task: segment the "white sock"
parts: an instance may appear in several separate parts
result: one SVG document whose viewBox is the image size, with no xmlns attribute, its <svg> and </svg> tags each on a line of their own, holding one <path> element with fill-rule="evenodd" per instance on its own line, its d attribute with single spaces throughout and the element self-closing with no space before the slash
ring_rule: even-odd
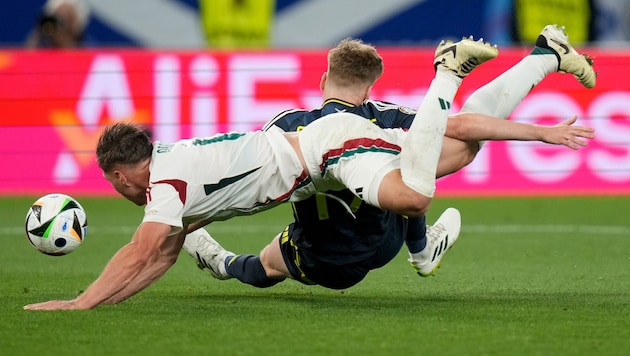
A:
<svg viewBox="0 0 630 356">
<path fill-rule="evenodd" d="M 433 197 L 435 190 L 435 185 L 437 165 L 440 154 L 450 107 L 456 93 L 462 80 L 449 71 L 437 68 L 436 75 L 432 82 L 408 132 L 402 144 L 401 155 L 401 173 L 404 183 L 414 190 L 427 197 Z"/>
<path fill-rule="evenodd" d="M 490 82 L 475 91 L 468 99 L 462 108 L 461 112 L 472 112 L 505 119 L 513 112 L 516 107 L 535 86 L 550 73 L 555 72 L 558 66 L 557 58 L 552 54 L 546 54 L 544 55 L 529 55 L 525 57 L 515 65 Z"/>
</svg>

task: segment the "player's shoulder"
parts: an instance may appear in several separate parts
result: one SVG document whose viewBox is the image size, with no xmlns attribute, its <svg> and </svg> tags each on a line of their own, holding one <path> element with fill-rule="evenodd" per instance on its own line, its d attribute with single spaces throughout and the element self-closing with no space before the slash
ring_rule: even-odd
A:
<svg viewBox="0 0 630 356">
<path fill-rule="evenodd" d="M 407 107 L 384 101 L 370 100 L 366 100 L 357 108 L 361 111 L 360 115 L 370 119 L 374 123 L 383 128 L 390 128 L 409 127 L 415 116 L 415 111 Z"/>
<path fill-rule="evenodd" d="M 297 131 L 319 117 L 316 112 L 316 110 L 309 111 L 304 109 L 289 109 L 281 112 L 269 121 L 263 126 L 262 130 L 267 131 L 273 127 L 279 128 L 285 131 Z"/>
<path fill-rule="evenodd" d="M 373 110 L 380 112 L 395 111 L 410 115 L 415 115 L 416 112 L 417 111 L 409 107 L 389 102 L 385 101 L 373 100 L 369 99 L 364 101 L 362 105 Z"/>
</svg>

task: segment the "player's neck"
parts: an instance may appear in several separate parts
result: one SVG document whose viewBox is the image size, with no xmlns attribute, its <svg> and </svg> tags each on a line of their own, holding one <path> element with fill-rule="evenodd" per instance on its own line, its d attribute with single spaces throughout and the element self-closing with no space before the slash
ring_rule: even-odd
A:
<svg viewBox="0 0 630 356">
<path fill-rule="evenodd" d="M 330 99 L 336 99 L 344 101 L 357 106 L 362 104 L 367 98 L 363 95 L 358 95 L 352 91 L 336 90 L 331 90 L 329 91 L 324 91 L 323 96 L 323 100 L 324 102 Z"/>
</svg>

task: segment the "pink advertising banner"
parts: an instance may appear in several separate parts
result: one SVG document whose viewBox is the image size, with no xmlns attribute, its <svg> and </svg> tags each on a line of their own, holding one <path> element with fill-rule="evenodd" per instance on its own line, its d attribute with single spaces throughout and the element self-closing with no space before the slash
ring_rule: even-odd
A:
<svg viewBox="0 0 630 356">
<path fill-rule="evenodd" d="M 71 51 L 0 51 L 0 160 L 0 195 L 39 194 L 56 191 L 70 194 L 101 195 L 114 194 L 95 163 L 94 150 L 102 126 L 113 122 L 132 120 L 147 126 L 157 141 L 172 141 L 186 137 L 211 135 L 217 132 L 255 130 L 280 111 L 290 108 L 317 108 L 321 103 L 319 80 L 326 67 L 326 51 L 217 52 L 193 51 L 102 50 Z M 552 74 L 533 90 L 511 116 L 511 120 L 539 124 L 553 124 L 574 115 L 578 116 L 577 124 L 594 127 L 597 137 L 585 148 L 575 152 L 565 147 L 526 142 L 488 142 L 472 164 L 456 174 L 441 179 L 438 184 L 438 195 L 593 195 L 630 194 L 630 51 L 588 49 L 595 58 L 599 75 L 596 89 L 585 89 L 569 75 Z M 379 49 L 385 61 L 385 73 L 374 88 L 372 97 L 416 108 L 420 103 L 433 75 L 433 50 L 404 48 Z M 457 112 L 468 95 L 528 54 L 524 48 L 502 49 L 498 58 L 483 65 L 465 79 L 451 111 Z"/>
</svg>

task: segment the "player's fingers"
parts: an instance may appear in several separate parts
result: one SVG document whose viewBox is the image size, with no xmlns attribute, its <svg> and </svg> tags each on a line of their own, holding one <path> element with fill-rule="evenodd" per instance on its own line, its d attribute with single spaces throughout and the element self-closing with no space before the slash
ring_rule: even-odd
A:
<svg viewBox="0 0 630 356">
<path fill-rule="evenodd" d="M 564 146 L 565 146 L 574 150 L 577 150 L 581 147 L 572 141 L 568 139 L 564 142 Z"/>
<path fill-rule="evenodd" d="M 31 304 L 24 306 L 24 310 L 50 310 L 55 309 L 56 304 L 57 305 L 56 301 L 48 301 L 50 302 L 46 302 Z"/>
<path fill-rule="evenodd" d="M 585 127 L 574 127 L 575 130 L 571 133 L 574 135 L 580 137 L 592 139 L 595 137 L 594 132 L 595 130 L 591 128 Z"/>
<path fill-rule="evenodd" d="M 595 132 L 595 129 L 590 127 L 580 126 L 575 126 L 574 128 L 584 132 L 593 133 Z"/>
<path fill-rule="evenodd" d="M 576 122 L 577 116 L 574 116 L 572 117 L 562 121 L 555 126 L 570 126 L 574 123 Z"/>
<path fill-rule="evenodd" d="M 576 136 L 573 136 L 566 139 L 566 146 L 575 150 L 579 149 L 579 148 L 587 146 L 588 142 L 585 140 L 583 140 Z"/>
<path fill-rule="evenodd" d="M 25 310 L 65 310 L 76 309 L 76 304 L 74 301 L 52 300 L 46 302 L 31 304 L 27 305 L 22 308 Z"/>
</svg>

